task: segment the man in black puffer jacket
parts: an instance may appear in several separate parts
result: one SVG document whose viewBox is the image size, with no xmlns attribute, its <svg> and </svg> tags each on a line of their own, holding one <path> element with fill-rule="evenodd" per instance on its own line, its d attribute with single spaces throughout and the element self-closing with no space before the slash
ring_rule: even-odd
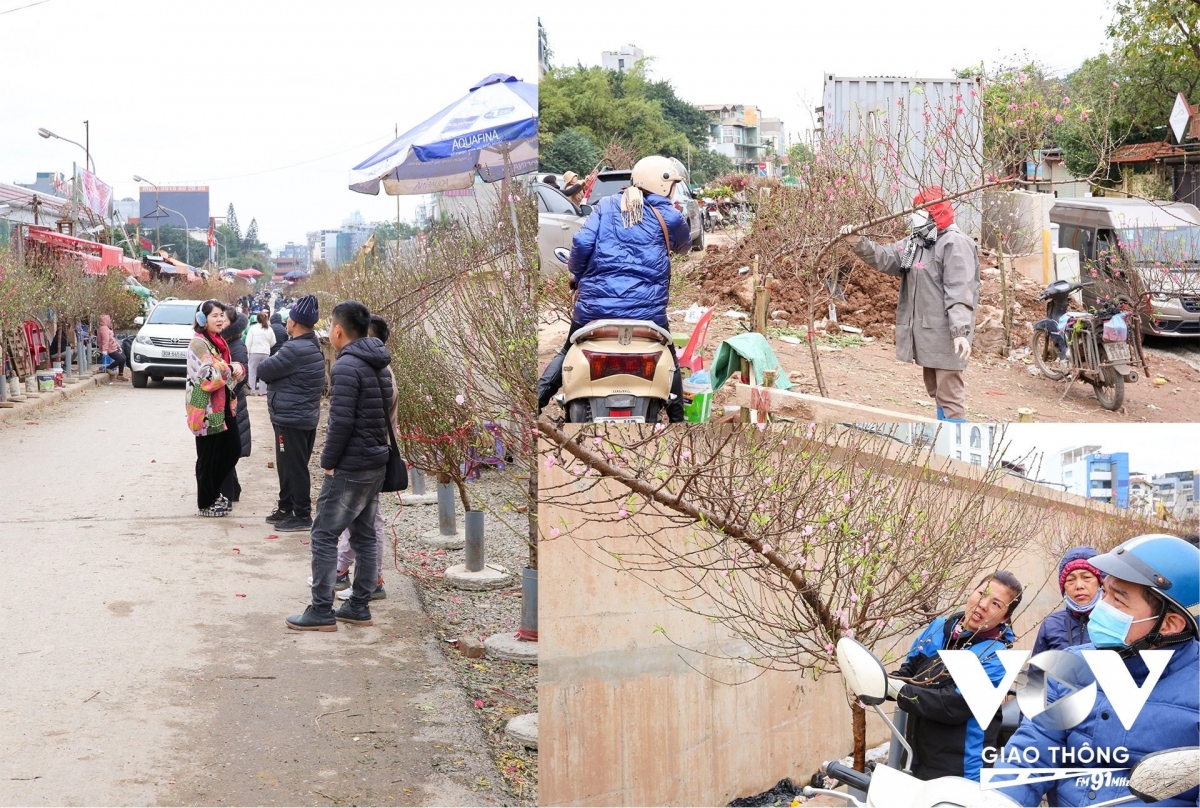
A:
<svg viewBox="0 0 1200 808">
<path fill-rule="evenodd" d="M 312 603 L 303 614 L 286 617 L 287 627 L 297 630 L 336 631 L 338 621 L 367 626 L 372 624 L 368 603 L 378 579 L 377 539 L 374 522 L 389 455 L 390 403 L 393 395 L 391 377 L 384 372 L 392 358 L 381 340 L 367 336 L 370 319 L 368 308 L 354 300 L 338 304 L 332 312 L 329 339 L 338 355 L 331 373 L 331 392 L 325 443 L 320 462 L 325 473 L 311 535 L 312 569 Z M 351 597 L 336 612 L 332 609 L 335 587 L 338 534 L 347 529 L 356 558 Z"/>
<path fill-rule="evenodd" d="M 268 410 L 274 433 L 275 463 L 281 486 L 277 509 L 265 519 L 283 533 L 311 530 L 311 480 L 308 467 L 314 445 L 325 378 L 325 363 L 318 339 L 313 329 L 319 317 L 317 299 L 310 295 L 297 302 L 288 321 L 289 339 L 277 353 L 263 360 L 258 368 L 258 378 L 268 383 Z"/>
<path fill-rule="evenodd" d="M 274 356 L 290 336 L 289 332 L 282 322 L 281 316 L 277 313 L 273 313 L 269 319 L 269 324 L 275 336 L 275 342 L 270 351 L 270 356 Z"/>
</svg>

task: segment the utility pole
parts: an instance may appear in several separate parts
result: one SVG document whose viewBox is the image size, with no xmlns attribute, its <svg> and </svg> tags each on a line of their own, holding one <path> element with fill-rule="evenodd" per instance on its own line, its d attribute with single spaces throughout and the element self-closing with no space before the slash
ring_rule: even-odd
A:
<svg viewBox="0 0 1200 808">
<path fill-rule="evenodd" d="M 400 208 L 400 195 L 396 195 L 397 209 L 397 214 L 396 227 L 397 235 L 396 239 L 397 245 L 397 260 L 399 260 L 401 245 L 400 223 L 401 219 Z M 395 125 L 395 135 L 398 139 L 398 121 Z"/>
</svg>

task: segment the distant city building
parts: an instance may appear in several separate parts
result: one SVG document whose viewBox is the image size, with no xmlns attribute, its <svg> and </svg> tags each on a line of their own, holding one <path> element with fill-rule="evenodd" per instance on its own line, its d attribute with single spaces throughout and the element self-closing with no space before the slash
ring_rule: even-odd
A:
<svg viewBox="0 0 1200 808">
<path fill-rule="evenodd" d="M 700 109 L 708 113 L 711 119 L 709 129 L 709 148 L 730 158 L 738 171 L 745 173 L 771 173 L 772 167 L 771 162 L 766 160 L 766 150 L 762 142 L 760 110 L 754 105 L 725 104 L 721 105 L 699 105 Z M 761 170 L 759 164 L 765 164 Z"/>
<path fill-rule="evenodd" d="M 1129 508 L 1146 516 L 1153 516 L 1155 508 L 1155 488 L 1150 476 L 1136 472 L 1131 472 L 1129 487 Z"/>
<path fill-rule="evenodd" d="M 208 186 L 180 186 L 160 185 L 157 190 L 152 186 L 140 186 L 139 191 L 139 217 L 142 228 L 168 225 L 181 228 L 185 226 L 194 229 L 207 229 L 210 215 Z M 162 208 L 171 210 L 162 211 L 165 215 L 158 217 L 154 215 L 156 201 Z"/>
<path fill-rule="evenodd" d="M 628 44 L 615 51 L 602 51 L 601 64 L 603 68 L 620 72 L 625 72 L 634 68 L 644 57 L 644 51 L 634 45 Z"/>
<path fill-rule="evenodd" d="M 547 33 L 539 18 L 538 21 L 538 54 L 539 78 L 544 76 L 551 71 L 550 54 Z"/>
<path fill-rule="evenodd" d="M 127 223 L 138 223 L 140 213 L 138 200 L 131 197 L 126 197 L 113 202 L 113 207 L 114 215 L 120 222 Z"/>
<path fill-rule="evenodd" d="M 996 437 L 996 425 L 964 423 L 942 423 L 934 445 L 935 453 L 966 462 L 978 467 L 987 467 L 992 460 L 993 450 Z"/>
<path fill-rule="evenodd" d="M 780 118 L 761 118 L 760 139 L 764 146 L 769 145 L 768 154 L 772 151 L 777 158 L 787 154 L 788 144 L 784 123 Z M 779 163 L 778 159 L 772 162 Z"/>
<path fill-rule="evenodd" d="M 67 192 L 65 175 L 60 172 L 37 172 L 34 183 L 16 183 L 17 186 L 29 189 L 38 193 L 53 196 L 65 196 Z"/>
<path fill-rule="evenodd" d="M 1166 473 L 1152 478 L 1151 483 L 1154 487 L 1156 503 L 1161 505 L 1162 515 L 1172 516 L 1179 520 L 1195 519 L 1200 511 L 1200 471 L 1191 470 Z"/>
<path fill-rule="evenodd" d="M 1085 445 L 1065 449 L 1057 455 L 1058 476 L 1068 492 L 1124 508 L 1130 507 L 1130 476 L 1128 452 L 1101 453 L 1099 445 Z"/>
</svg>

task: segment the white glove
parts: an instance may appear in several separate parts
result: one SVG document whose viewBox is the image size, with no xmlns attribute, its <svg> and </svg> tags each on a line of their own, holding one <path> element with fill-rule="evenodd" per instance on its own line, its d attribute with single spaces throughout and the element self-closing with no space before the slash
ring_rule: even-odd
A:
<svg viewBox="0 0 1200 808">
<path fill-rule="evenodd" d="M 839 234 L 844 237 L 845 242 L 852 245 L 858 243 L 861 237 L 856 233 L 851 232 L 857 227 L 853 224 L 844 226 L 839 230 Z"/>
<path fill-rule="evenodd" d="M 953 341 L 954 353 L 960 358 L 967 361 L 970 357 L 972 349 L 969 340 L 964 337 L 956 337 Z"/>
<path fill-rule="evenodd" d="M 904 686 L 905 682 L 889 677 L 887 681 L 888 683 L 887 698 L 895 701 L 898 697 L 901 689 Z"/>
</svg>

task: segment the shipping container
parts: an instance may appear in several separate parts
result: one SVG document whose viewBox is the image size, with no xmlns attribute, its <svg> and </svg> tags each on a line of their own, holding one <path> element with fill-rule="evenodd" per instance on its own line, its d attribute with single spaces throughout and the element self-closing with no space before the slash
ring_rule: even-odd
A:
<svg viewBox="0 0 1200 808">
<path fill-rule="evenodd" d="M 983 182 L 982 79 L 927 79 L 895 77 L 840 77 L 826 73 L 821 106 L 816 109 L 818 141 L 834 137 L 861 138 L 904 134 L 898 150 L 906 176 L 883 179 L 884 165 L 874 165 L 889 206 L 898 211 L 908 208 L 920 185 L 939 184 L 949 193 L 960 192 Z M 977 239 L 981 236 L 980 194 L 954 201 L 957 223 L 962 230 Z M 949 120 L 955 121 L 954 147 L 946 157 L 935 155 L 940 134 L 930 129 Z"/>
</svg>

